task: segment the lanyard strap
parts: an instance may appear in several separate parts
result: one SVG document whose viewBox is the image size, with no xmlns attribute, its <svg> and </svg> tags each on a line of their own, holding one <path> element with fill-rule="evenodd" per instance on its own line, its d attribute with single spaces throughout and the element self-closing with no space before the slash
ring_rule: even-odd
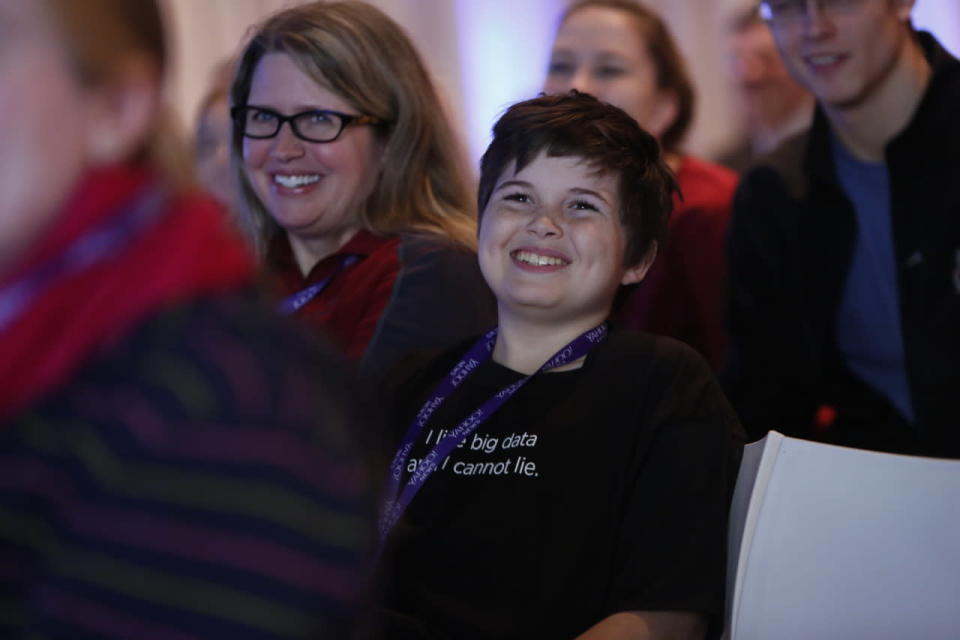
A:
<svg viewBox="0 0 960 640">
<path fill-rule="evenodd" d="M 358 255 L 349 254 L 342 257 L 334 269 L 332 273 L 322 280 L 307 287 L 291 295 L 279 303 L 277 307 L 277 312 L 285 316 L 293 314 L 318 295 L 323 292 L 340 273 L 361 259 Z"/>
<path fill-rule="evenodd" d="M 44 293 L 58 281 L 78 273 L 107 260 L 121 249 L 129 245 L 132 240 L 159 218 L 167 203 L 167 192 L 161 185 L 153 184 L 122 205 L 103 222 L 83 234 L 75 240 L 63 251 L 21 278 L 0 289 L 0 331 L 4 331 Z"/>
<path fill-rule="evenodd" d="M 385 501 L 379 523 L 381 548 L 393 527 L 399 520 L 423 485 L 445 458 L 535 375 L 573 362 L 587 355 L 607 334 L 607 327 L 604 323 L 580 335 L 556 353 L 533 374 L 520 379 L 496 393 L 442 438 L 419 463 L 401 491 L 400 482 L 414 444 L 433 413 L 459 385 L 477 369 L 481 363 L 491 357 L 498 331 L 496 327 L 480 338 L 437 386 L 419 411 L 407 430 L 390 466 Z"/>
</svg>

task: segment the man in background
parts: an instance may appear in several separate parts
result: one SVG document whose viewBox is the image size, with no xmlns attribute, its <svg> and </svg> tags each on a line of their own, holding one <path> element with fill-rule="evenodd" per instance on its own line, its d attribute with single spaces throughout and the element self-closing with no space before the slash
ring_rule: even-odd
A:
<svg viewBox="0 0 960 640">
<path fill-rule="evenodd" d="M 914 0 L 765 0 L 760 6 L 790 74 L 816 96 L 817 108 L 809 135 L 792 139 L 745 176 L 736 197 L 730 239 L 732 356 L 724 376 L 728 393 L 751 435 L 758 438 L 771 428 L 791 435 L 862 448 L 960 458 L 960 93 L 960 65 L 930 34 L 914 31 L 910 18 Z"/>
<path fill-rule="evenodd" d="M 756 159 L 772 151 L 785 139 L 806 130 L 810 125 L 814 103 L 813 97 L 793 79 L 781 59 L 770 29 L 761 17 L 756 6 L 736 13 L 731 22 L 728 42 L 731 76 L 740 104 L 742 124 L 744 135 L 718 158 L 719 163 L 741 173 Z"/>
</svg>

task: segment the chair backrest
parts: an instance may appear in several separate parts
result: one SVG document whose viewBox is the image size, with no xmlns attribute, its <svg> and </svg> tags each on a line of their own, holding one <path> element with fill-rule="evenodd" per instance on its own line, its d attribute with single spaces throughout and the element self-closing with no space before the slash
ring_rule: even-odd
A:
<svg viewBox="0 0 960 640">
<path fill-rule="evenodd" d="M 875 640 L 902 638 L 960 638 L 960 461 L 893 455 L 834 446 L 793 439 L 774 432 L 746 448 L 733 501 L 730 524 L 726 629 L 726 640 L 860 638 Z"/>
</svg>

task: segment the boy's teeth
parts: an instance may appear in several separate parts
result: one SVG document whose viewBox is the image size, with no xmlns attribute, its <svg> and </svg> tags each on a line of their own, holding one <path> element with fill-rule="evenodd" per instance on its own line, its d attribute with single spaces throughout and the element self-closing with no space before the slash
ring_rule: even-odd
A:
<svg viewBox="0 0 960 640">
<path fill-rule="evenodd" d="M 280 185 L 289 188 L 295 188 L 318 182 L 321 176 L 313 174 L 315 175 L 298 175 L 294 176 L 284 175 L 275 175 L 274 178 L 275 182 Z"/>
<path fill-rule="evenodd" d="M 525 251 L 518 251 L 516 255 L 517 260 L 535 266 L 560 266 L 565 264 L 565 261 L 557 257 L 547 256 Z"/>
</svg>

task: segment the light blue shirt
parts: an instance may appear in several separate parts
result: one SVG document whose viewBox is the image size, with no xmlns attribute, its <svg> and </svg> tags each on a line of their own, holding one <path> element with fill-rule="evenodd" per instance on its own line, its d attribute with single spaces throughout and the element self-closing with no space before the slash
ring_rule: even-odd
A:
<svg viewBox="0 0 960 640">
<path fill-rule="evenodd" d="M 865 163 L 852 156 L 834 135 L 832 139 L 833 156 L 839 180 L 856 213 L 856 232 L 851 263 L 844 287 L 836 321 L 836 330 L 838 346 L 852 372 L 865 383 L 881 393 L 912 423 L 915 419 L 905 365 L 895 253 L 891 220 L 889 174 L 884 163 Z"/>
</svg>

